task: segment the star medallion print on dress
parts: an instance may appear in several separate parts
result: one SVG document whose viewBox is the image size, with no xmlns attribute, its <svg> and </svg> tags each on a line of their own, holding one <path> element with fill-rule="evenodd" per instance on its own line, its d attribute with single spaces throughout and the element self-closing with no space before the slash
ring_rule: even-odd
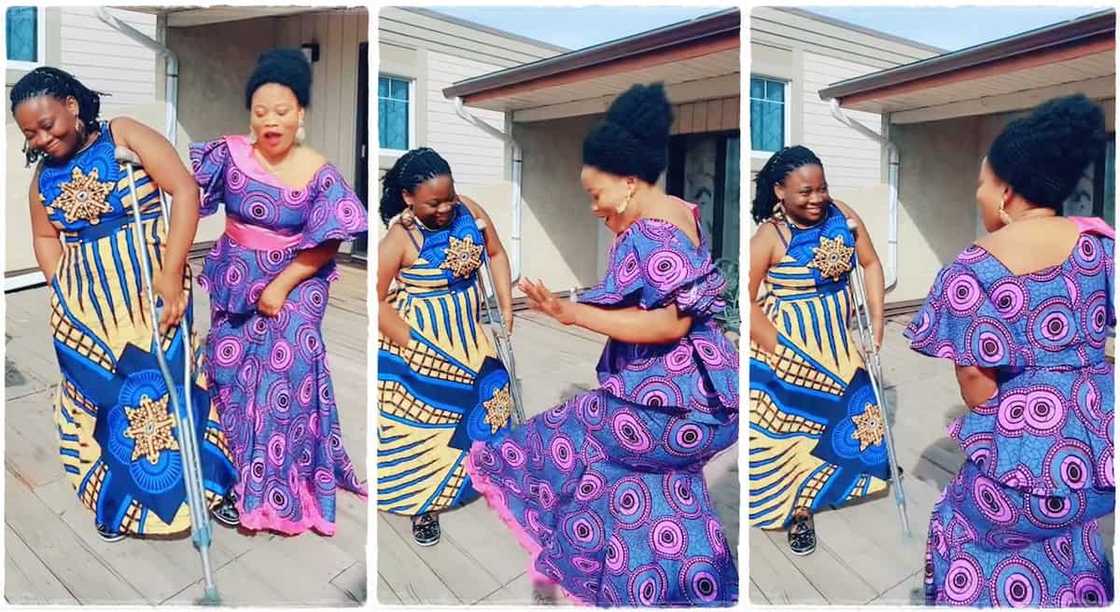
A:
<svg viewBox="0 0 1120 612">
<path fill-rule="evenodd" d="M 147 396 L 141 396 L 140 407 L 124 409 L 130 426 L 122 434 L 127 438 L 133 439 L 135 443 L 131 459 L 134 461 L 142 456 L 146 456 L 148 462 L 154 465 L 158 463 L 160 453 L 164 450 L 180 450 L 171 428 L 176 424 L 174 417 L 168 412 L 168 395 L 154 402 Z"/>
<path fill-rule="evenodd" d="M 49 208 L 61 209 L 68 224 L 83 220 L 95 225 L 99 222 L 101 215 L 112 211 L 108 199 L 115 185 L 111 182 L 99 182 L 99 172 L 97 168 L 91 169 L 89 174 L 84 174 L 80 167 L 75 166 L 72 171 L 70 181 L 65 182 L 60 185 L 62 193 Z"/>
<path fill-rule="evenodd" d="M 842 236 L 837 236 L 833 239 L 822 236 L 818 247 L 813 247 L 814 259 L 806 265 L 810 268 L 816 268 L 825 277 L 838 281 L 842 275 L 848 272 L 852 269 L 851 259 L 855 248 L 846 246 Z"/>
<path fill-rule="evenodd" d="M 852 438 L 858 440 L 860 444 L 860 451 L 863 452 L 868 446 L 880 444 L 883 438 L 884 432 L 883 424 L 876 406 L 870 403 L 865 405 L 864 413 L 851 417 L 856 426 L 856 430 L 852 434 Z"/>
<path fill-rule="evenodd" d="M 456 278 L 465 278 L 469 276 L 480 267 L 483 247 L 475 244 L 470 236 L 460 239 L 451 235 L 444 263 L 438 266 L 442 269 L 450 270 Z"/>
<path fill-rule="evenodd" d="M 496 433 L 500 429 L 509 421 L 511 413 L 512 399 L 508 384 L 494 393 L 493 397 L 489 400 L 483 403 L 487 414 L 484 421 L 490 426 L 492 433 Z"/>
</svg>

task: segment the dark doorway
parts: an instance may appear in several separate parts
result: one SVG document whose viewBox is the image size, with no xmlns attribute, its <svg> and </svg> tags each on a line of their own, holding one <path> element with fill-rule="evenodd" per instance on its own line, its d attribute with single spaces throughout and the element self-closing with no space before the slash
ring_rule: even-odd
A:
<svg viewBox="0 0 1120 612">
<path fill-rule="evenodd" d="M 355 189 L 368 213 L 368 176 L 369 158 L 368 135 L 368 114 L 369 98 L 368 75 L 368 43 L 361 43 L 359 46 L 356 126 L 357 132 L 356 166 L 355 171 Z M 368 233 L 364 233 L 355 240 L 353 248 L 353 256 L 364 260 L 368 258 Z"/>
</svg>

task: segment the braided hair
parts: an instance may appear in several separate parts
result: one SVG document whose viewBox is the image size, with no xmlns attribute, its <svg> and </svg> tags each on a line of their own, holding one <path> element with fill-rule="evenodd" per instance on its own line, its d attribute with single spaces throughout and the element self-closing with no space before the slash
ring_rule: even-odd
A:
<svg viewBox="0 0 1120 612">
<path fill-rule="evenodd" d="M 387 228 L 391 220 L 407 208 L 402 192 L 414 193 L 418 186 L 438 176 L 452 176 L 451 169 L 447 161 L 433 149 L 425 147 L 410 150 L 400 157 L 382 178 L 382 190 L 379 213 L 384 224 Z"/>
<path fill-rule="evenodd" d="M 582 147 L 583 163 L 616 176 L 635 176 L 650 184 L 655 183 L 668 164 L 668 145 L 673 118 L 672 107 L 660 82 L 649 85 L 634 85 L 614 100 L 607 111 L 605 118 L 596 124 L 585 138 Z"/>
<path fill-rule="evenodd" d="M 87 133 L 99 130 L 100 97 L 108 94 L 89 89 L 70 73 L 53 67 L 43 66 L 35 69 L 23 76 L 12 88 L 10 94 L 11 111 L 13 115 L 20 104 L 28 100 L 43 96 L 50 96 L 64 103 L 71 96 L 77 101 L 79 109 L 79 118 Z M 26 158 L 26 165 L 30 166 L 45 157 L 45 153 L 31 148 L 25 142 L 23 150 Z"/>
<path fill-rule="evenodd" d="M 1098 158 L 1106 145 L 1107 139 L 1104 114 L 1099 106 L 1080 93 L 1051 100 L 1039 106 L 1029 115 L 1010 122 L 993 142 L 987 154 L 989 164 L 996 175 L 1027 200 L 1037 205 L 1053 209 L 1061 214 L 1063 203 L 1074 190 L 1086 167 Z"/>
<path fill-rule="evenodd" d="M 782 214 L 780 203 L 774 191 L 774 185 L 783 183 L 789 174 L 801 167 L 808 165 L 817 165 L 823 167 L 821 160 L 807 147 L 799 146 L 785 147 L 772 155 L 755 177 L 756 189 L 751 211 L 752 217 L 756 223 L 763 223 Z"/>
</svg>

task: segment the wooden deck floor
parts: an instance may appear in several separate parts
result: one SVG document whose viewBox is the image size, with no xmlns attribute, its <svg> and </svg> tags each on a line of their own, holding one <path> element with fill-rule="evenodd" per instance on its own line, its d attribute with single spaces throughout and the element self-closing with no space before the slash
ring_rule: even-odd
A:
<svg viewBox="0 0 1120 612">
<path fill-rule="evenodd" d="M 377 551 L 378 580 L 377 599 L 384 604 L 441 604 L 526 605 L 531 603 L 531 587 L 526 571 L 529 557 L 483 500 L 441 515 L 442 541 L 434 547 L 422 548 L 412 542 L 409 518 L 378 512 Z M 514 340 L 518 371 L 526 398 L 530 398 L 526 409 L 530 416 L 546 410 L 575 393 L 597 386 L 594 370 L 605 338 L 588 332 L 561 327 L 530 311 L 517 315 Z M 737 447 L 733 447 L 706 465 L 705 475 L 733 551 L 738 547 L 738 473 L 736 469 Z"/>
<path fill-rule="evenodd" d="M 94 532 L 91 512 L 80 506 L 58 460 L 57 436 L 52 425 L 51 400 L 59 375 L 47 323 L 47 289 L 39 288 L 7 295 L 5 381 L 6 385 L 5 482 L 5 597 L 12 604 L 188 604 L 201 595 L 199 557 L 188 540 L 158 541 L 128 539 L 114 544 L 103 543 Z M 367 599 L 366 558 L 366 503 L 344 491 L 338 495 L 337 535 L 327 539 L 312 533 L 290 538 L 268 533 L 249 534 L 217 526 L 212 556 L 223 603 L 235 605 L 358 606 Z M 334 285 L 324 329 L 346 447 L 359 472 L 364 475 L 367 448 L 366 375 L 366 270 L 342 265 L 342 279 Z M 195 307 L 202 330 L 208 326 L 206 293 L 197 291 Z"/>
<path fill-rule="evenodd" d="M 790 554 L 785 532 L 749 529 L 749 595 L 751 604 L 846 605 L 922 605 L 924 552 L 930 513 L 935 499 L 963 462 L 963 454 L 944 432 L 950 420 L 964 412 L 951 364 L 922 356 L 910 350 L 901 334 L 907 320 L 898 319 L 888 324 L 882 357 L 896 448 L 904 473 L 903 483 L 908 497 L 909 517 L 913 537 L 907 541 L 901 536 L 894 499 L 890 495 L 815 515 L 818 549 L 810 556 L 797 557 Z M 1112 550 L 1113 524 L 1111 516 L 1101 522 L 1107 551 Z"/>
</svg>

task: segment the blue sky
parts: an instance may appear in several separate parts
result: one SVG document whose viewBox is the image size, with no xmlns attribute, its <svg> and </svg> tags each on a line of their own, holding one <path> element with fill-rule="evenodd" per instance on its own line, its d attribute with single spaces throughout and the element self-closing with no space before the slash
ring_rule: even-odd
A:
<svg viewBox="0 0 1120 612">
<path fill-rule="evenodd" d="M 431 6 L 426 8 L 459 18 L 570 49 L 577 49 L 632 35 L 718 11 L 734 5 L 711 4 L 704 6 L 615 7 L 609 6 L 565 7 L 499 6 L 477 7 L 456 6 L 450 7 Z"/>
<path fill-rule="evenodd" d="M 841 7 L 837 6 L 821 7 L 805 6 L 807 10 L 951 51 L 1002 38 L 1074 18 L 1106 8 L 1082 5 L 1055 7 L 968 6 L 962 7 Z"/>
</svg>

